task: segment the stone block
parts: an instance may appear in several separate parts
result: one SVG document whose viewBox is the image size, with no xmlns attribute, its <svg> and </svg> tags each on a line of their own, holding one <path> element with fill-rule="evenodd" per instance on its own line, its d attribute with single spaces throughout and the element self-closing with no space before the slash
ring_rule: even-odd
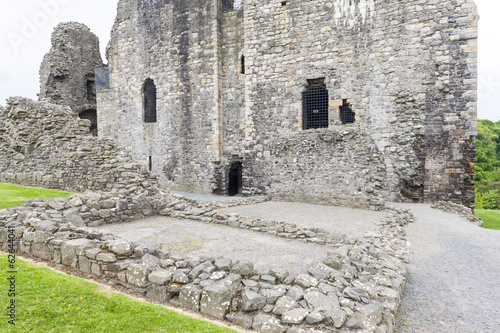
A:
<svg viewBox="0 0 500 333">
<path fill-rule="evenodd" d="M 252 328 L 257 331 L 263 333 L 283 333 L 286 331 L 286 327 L 281 324 L 280 320 L 272 316 L 264 314 L 260 314 L 255 316 Z"/>
<path fill-rule="evenodd" d="M 198 286 L 187 285 L 180 288 L 179 301 L 181 306 L 186 309 L 196 311 L 200 311 L 200 303 L 202 288 Z"/>
<path fill-rule="evenodd" d="M 91 241 L 86 239 L 74 239 L 76 240 L 71 240 L 63 242 L 61 246 L 61 260 L 63 265 L 71 266 L 76 267 L 77 261 L 77 250 L 81 250 L 92 247 Z"/>
<path fill-rule="evenodd" d="M 127 269 L 127 279 L 128 283 L 134 285 L 138 287 L 146 287 L 147 285 L 147 277 L 149 273 L 149 267 L 145 265 L 139 264 L 130 264 Z"/>
<path fill-rule="evenodd" d="M 266 304 L 266 298 L 263 296 L 255 292 L 250 289 L 244 289 L 243 293 L 242 294 L 241 309 L 244 311 L 253 311 L 262 309 Z"/>
<path fill-rule="evenodd" d="M 245 314 L 237 313 L 231 313 L 226 316 L 226 319 L 238 326 L 239 326 L 245 329 L 252 329 L 253 319 L 251 316 Z"/>
</svg>

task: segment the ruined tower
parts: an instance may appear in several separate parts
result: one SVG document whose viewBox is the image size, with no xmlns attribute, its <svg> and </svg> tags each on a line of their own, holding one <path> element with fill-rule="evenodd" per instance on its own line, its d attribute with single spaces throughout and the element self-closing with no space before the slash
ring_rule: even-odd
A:
<svg viewBox="0 0 500 333">
<path fill-rule="evenodd" d="M 92 130 L 96 135 L 97 129 L 96 95 L 94 69 L 104 66 L 99 49 L 99 41 L 97 36 L 91 32 L 89 28 L 83 24 L 74 22 L 60 23 L 53 32 L 51 42 L 53 47 L 45 56 L 40 68 L 40 89 L 39 100 L 53 103 L 68 106 L 82 118 L 91 120 Z"/>
</svg>

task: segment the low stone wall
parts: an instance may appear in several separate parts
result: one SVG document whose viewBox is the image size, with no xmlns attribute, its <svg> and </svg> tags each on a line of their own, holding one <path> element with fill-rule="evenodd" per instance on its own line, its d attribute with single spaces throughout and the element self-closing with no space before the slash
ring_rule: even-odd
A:
<svg viewBox="0 0 500 333">
<path fill-rule="evenodd" d="M 439 201 L 431 205 L 432 208 L 441 210 L 445 212 L 456 214 L 465 218 L 470 222 L 479 226 L 480 228 L 483 224 L 483 221 L 478 217 L 475 216 L 472 209 L 463 205 L 452 202 Z"/>
<path fill-rule="evenodd" d="M 225 258 L 187 258 L 177 257 L 159 249 L 115 238 L 112 234 L 104 234 L 98 230 L 77 224 L 95 225 L 114 222 L 117 217 L 96 218 L 104 212 L 117 212 L 124 199 L 108 198 L 106 194 L 88 193 L 82 196 L 65 199 L 50 199 L 29 201 L 19 207 L 0 211 L 0 248 L 7 250 L 10 234 L 14 235 L 17 254 L 27 255 L 72 269 L 77 274 L 95 278 L 143 296 L 153 302 L 176 305 L 209 316 L 230 321 L 239 326 L 262 332 L 312 333 L 344 331 L 392 332 L 405 280 L 408 251 L 403 226 L 413 219 L 410 211 L 387 208 L 388 215 L 380 221 L 378 229 L 359 239 L 329 239 L 330 253 L 322 262 L 316 262 L 305 272 L 295 276 L 281 269 L 271 269 L 265 272 L 256 271 L 250 262 L 234 262 Z M 199 204 L 186 200 L 181 196 L 151 198 L 145 196 L 126 200 L 128 207 L 120 217 L 135 218 L 155 213 L 208 222 L 227 224 L 291 238 L 305 238 L 314 230 L 294 228 L 271 221 L 258 220 L 251 223 L 249 218 L 224 215 L 208 207 L 209 203 Z M 321 239 L 322 233 L 316 230 L 316 239 Z M 93 210 L 89 216 L 86 206 Z M 279 230 L 287 234 L 280 235 Z"/>
<path fill-rule="evenodd" d="M 89 133 L 91 124 L 89 120 L 79 119 L 70 108 L 44 102 L 36 102 L 26 98 L 17 97 L 8 99 L 6 108 L 0 108 L 0 182 L 5 182 L 23 185 L 82 192 L 86 190 L 120 193 L 126 195 L 145 193 L 151 195 L 158 192 L 155 177 L 150 175 L 143 165 L 133 160 L 125 150 L 117 149 L 114 140 L 94 137 Z"/>
</svg>

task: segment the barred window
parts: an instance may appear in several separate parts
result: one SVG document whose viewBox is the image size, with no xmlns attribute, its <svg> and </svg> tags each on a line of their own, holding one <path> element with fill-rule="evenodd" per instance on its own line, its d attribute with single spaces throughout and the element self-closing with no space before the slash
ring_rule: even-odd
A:
<svg viewBox="0 0 500 333">
<path fill-rule="evenodd" d="M 242 0 L 222 0 L 222 6 L 223 12 L 230 12 L 238 10 L 241 6 L 242 4 Z"/>
<path fill-rule="evenodd" d="M 153 81 L 148 79 L 145 84 L 143 94 L 144 92 L 144 122 L 150 123 L 155 122 L 157 121 L 156 98 L 157 100 L 156 93 L 156 87 Z"/>
<path fill-rule="evenodd" d="M 303 94 L 303 129 L 328 128 L 328 109 L 329 93 L 324 84 L 312 84 Z"/>
</svg>

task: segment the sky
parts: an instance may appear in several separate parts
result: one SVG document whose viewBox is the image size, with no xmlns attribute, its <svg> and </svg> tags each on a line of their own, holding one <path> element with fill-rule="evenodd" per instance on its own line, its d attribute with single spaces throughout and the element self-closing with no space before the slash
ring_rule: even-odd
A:
<svg viewBox="0 0 500 333">
<path fill-rule="evenodd" d="M 20 1 L 4 1 L 0 6 L 0 104 L 5 105 L 5 100 L 10 96 L 19 96 L 28 97 L 36 100 L 39 89 L 39 67 L 44 55 L 51 48 L 50 39 L 54 27 L 60 22 L 77 21 L 85 24 L 100 38 L 100 48 L 105 62 L 104 52 L 116 14 L 116 8 L 118 0 L 24 0 Z M 500 21 L 497 16 L 500 11 L 500 1 L 494 0 L 476 0 L 480 17 L 478 47 L 479 51 L 478 78 L 478 119 L 500 120 L 500 34 Z"/>
</svg>

